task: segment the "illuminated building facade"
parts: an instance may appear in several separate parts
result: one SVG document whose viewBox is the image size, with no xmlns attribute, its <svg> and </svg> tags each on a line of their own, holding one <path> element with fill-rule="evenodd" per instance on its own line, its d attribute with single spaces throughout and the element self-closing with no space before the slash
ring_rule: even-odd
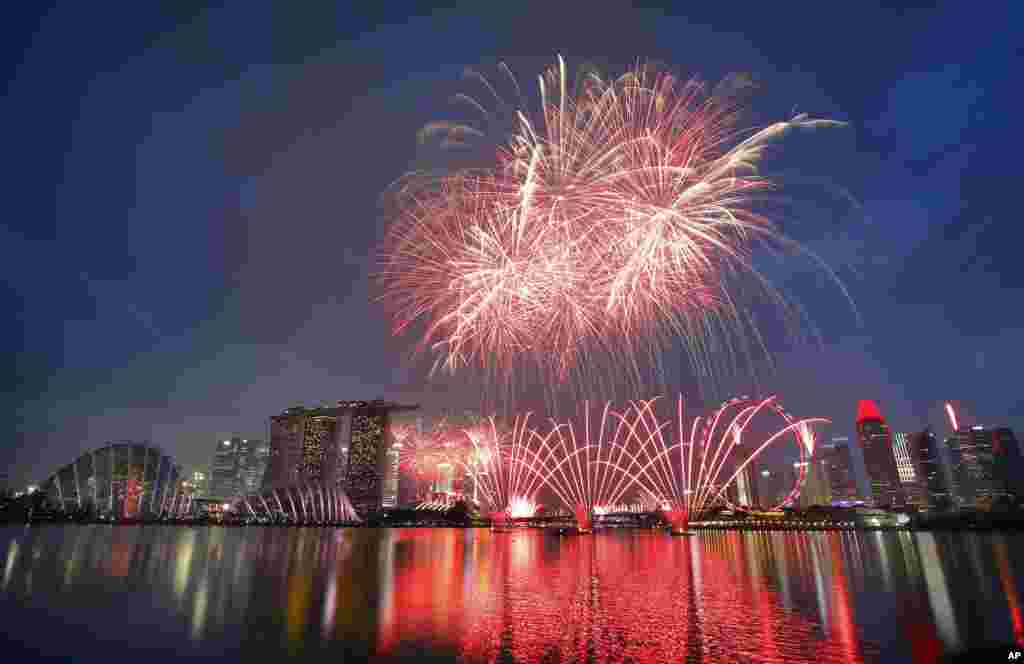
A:
<svg viewBox="0 0 1024 664">
<path fill-rule="evenodd" d="M 756 462 L 751 462 L 737 474 L 735 481 L 729 486 L 728 491 L 730 495 L 730 500 L 736 505 L 742 507 L 756 508 L 759 507 L 759 493 L 757 489 L 757 484 L 754 478 L 757 472 Z"/>
<path fill-rule="evenodd" d="M 1022 468 L 1022 457 L 1019 443 L 1012 429 L 1004 427 L 992 430 L 994 465 L 993 471 L 994 479 L 994 492 L 995 496 L 1019 497 L 1024 495 L 1024 468 Z"/>
<path fill-rule="evenodd" d="M 800 507 L 805 508 L 813 505 L 824 506 L 830 505 L 833 499 L 829 477 L 829 462 L 820 452 L 820 447 L 810 462 L 806 462 L 807 470 L 800 496 Z"/>
<path fill-rule="evenodd" d="M 251 494 L 259 492 L 262 486 L 263 476 L 266 470 L 269 453 L 269 442 L 249 439 L 242 442 L 247 445 L 244 458 L 240 460 L 239 471 L 242 494 Z"/>
<path fill-rule="evenodd" d="M 181 480 L 185 478 L 180 468 L 158 448 L 145 443 L 119 442 L 85 453 L 72 463 L 60 469 L 39 487 L 45 492 L 48 500 L 63 511 L 73 512 L 78 511 L 109 518 L 146 518 L 181 512 L 185 509 L 186 498 L 181 491 Z"/>
<path fill-rule="evenodd" d="M 857 501 L 860 497 L 854 472 L 848 437 L 842 436 L 833 438 L 830 442 L 821 445 L 820 452 L 822 460 L 827 469 L 826 474 L 833 502 L 848 502 Z"/>
<path fill-rule="evenodd" d="M 871 489 L 871 504 L 876 507 L 884 507 L 899 506 L 905 504 L 905 497 L 901 485 L 894 452 L 892 436 L 888 425 L 880 413 L 877 406 L 873 401 L 863 400 L 859 402 L 856 423 L 858 437 L 864 457 L 865 465 Z"/>
<path fill-rule="evenodd" d="M 226 501 L 259 490 L 265 468 L 268 451 L 266 443 L 258 440 L 238 437 L 231 437 L 217 441 L 211 466 L 209 482 L 209 498 Z"/>
<path fill-rule="evenodd" d="M 401 443 L 393 443 L 388 449 L 385 462 L 384 484 L 382 506 L 385 508 L 392 508 L 398 506 L 399 502 L 399 488 L 400 477 L 399 468 Z"/>
<path fill-rule="evenodd" d="M 362 515 L 397 502 L 398 483 L 394 468 L 397 455 L 391 446 L 393 440 L 390 434 L 390 414 L 395 411 L 413 410 L 417 406 L 405 406 L 385 401 L 339 401 L 336 406 L 296 407 L 270 418 L 271 440 L 268 465 L 263 482 L 263 490 L 305 485 L 344 490 L 355 509 Z"/>
<path fill-rule="evenodd" d="M 921 471 L 915 458 L 911 451 L 910 443 L 912 434 L 897 432 L 893 434 L 893 451 L 896 463 L 898 476 L 907 504 L 921 508 L 927 506 L 927 492 L 925 488 Z"/>
<path fill-rule="evenodd" d="M 192 490 L 193 497 L 197 499 L 207 498 L 209 495 L 209 470 L 193 470 L 188 476 L 188 480 Z"/>
<path fill-rule="evenodd" d="M 925 492 L 928 506 L 933 509 L 944 509 L 954 506 L 956 502 L 949 473 L 943 460 L 939 442 L 932 430 L 925 430 L 908 436 L 908 447 L 918 473 L 919 484 Z"/>
<path fill-rule="evenodd" d="M 962 503 L 969 506 L 978 502 L 1017 494 L 1016 475 L 1020 472 L 1018 467 L 1020 456 L 1019 446 L 1012 430 L 1006 427 L 991 429 L 979 425 L 959 429 L 948 441 L 951 454 L 953 474 Z"/>
</svg>

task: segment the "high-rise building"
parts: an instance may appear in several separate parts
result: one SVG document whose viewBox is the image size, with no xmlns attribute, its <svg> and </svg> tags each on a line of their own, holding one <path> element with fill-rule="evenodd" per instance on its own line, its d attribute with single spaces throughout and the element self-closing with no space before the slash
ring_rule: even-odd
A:
<svg viewBox="0 0 1024 664">
<path fill-rule="evenodd" d="M 1005 426 L 992 430 L 994 462 L 994 482 L 996 496 L 1017 497 L 1024 496 L 1024 468 L 1021 467 L 1022 457 L 1019 443 L 1011 429 Z"/>
<path fill-rule="evenodd" d="M 732 501 L 739 506 L 752 508 L 755 509 L 759 507 L 759 494 L 756 481 L 754 481 L 757 471 L 755 464 L 756 462 L 752 461 L 737 474 L 736 479 L 732 486 L 734 487 L 735 499 Z"/>
<path fill-rule="evenodd" d="M 1004 427 L 992 429 L 977 425 L 959 428 L 947 441 L 951 459 L 952 473 L 962 504 L 973 505 L 978 502 L 1016 494 L 1014 470 L 1020 457 L 1019 446 L 1012 430 Z"/>
<path fill-rule="evenodd" d="M 945 509 L 956 504 L 948 471 L 943 462 L 938 439 L 930 429 L 910 435 L 908 439 L 910 454 L 919 472 L 919 482 L 926 492 L 928 505 L 934 509 Z"/>
<path fill-rule="evenodd" d="M 253 494 L 259 491 L 268 452 L 266 443 L 258 440 L 238 437 L 232 437 L 217 442 L 209 475 L 209 497 L 226 501 L 236 497 Z"/>
<path fill-rule="evenodd" d="M 804 508 L 814 505 L 826 506 L 832 503 L 832 492 L 829 480 L 829 461 L 820 452 L 820 447 L 811 460 L 806 462 L 806 472 L 803 486 L 801 491 L 799 505 Z M 799 471 L 799 461 L 794 467 Z"/>
<path fill-rule="evenodd" d="M 269 456 L 269 443 L 258 440 L 246 439 L 242 441 L 245 446 L 244 456 L 240 455 L 239 462 L 240 483 L 243 494 L 250 495 L 259 493 L 262 487 L 263 477 L 265 473 Z"/>
<path fill-rule="evenodd" d="M 850 502 L 857 501 L 860 497 L 854 472 L 853 462 L 849 444 L 849 438 L 845 436 L 833 437 L 829 443 L 822 444 L 820 448 L 821 457 L 827 470 L 827 477 L 831 492 L 833 502 Z"/>
<path fill-rule="evenodd" d="M 863 452 L 866 469 L 871 489 L 871 501 L 874 507 L 886 507 L 902 505 L 905 501 L 899 477 L 890 429 L 873 401 L 861 400 L 858 406 L 856 425 L 860 445 Z"/>
<path fill-rule="evenodd" d="M 217 441 L 211 466 L 211 472 L 209 486 L 209 497 L 219 500 L 228 500 L 241 494 L 238 484 L 238 459 L 243 438 L 236 437 Z"/>
<path fill-rule="evenodd" d="M 398 506 L 399 502 L 399 485 L 400 475 L 399 470 L 400 451 L 402 447 L 401 443 L 395 443 L 391 444 L 387 451 L 384 472 L 384 485 L 383 492 L 382 507 L 387 508 L 392 508 Z"/>
<path fill-rule="evenodd" d="M 921 509 L 928 504 L 927 493 L 918 461 L 911 453 L 910 441 L 912 434 L 896 432 L 893 435 L 893 450 L 898 476 L 907 504 Z"/>
<path fill-rule="evenodd" d="M 759 494 L 762 499 L 760 508 L 770 508 L 778 506 L 789 506 L 788 501 L 796 481 L 795 469 L 791 466 L 784 465 L 780 468 L 761 469 L 757 481 Z"/>
<path fill-rule="evenodd" d="M 412 410 L 418 407 L 380 401 L 339 401 L 336 406 L 296 407 L 270 418 L 271 443 L 269 461 L 263 482 L 264 490 L 304 484 L 343 489 L 354 507 L 362 514 L 382 508 L 385 503 L 385 490 L 394 474 L 388 472 L 389 453 L 393 439 L 390 433 L 390 414 L 395 411 Z M 388 488 L 388 504 L 397 499 L 397 487 Z"/>
<path fill-rule="evenodd" d="M 209 496 L 209 470 L 194 470 L 187 476 L 192 489 L 192 494 L 194 498 L 199 499 L 205 498 Z"/>
</svg>

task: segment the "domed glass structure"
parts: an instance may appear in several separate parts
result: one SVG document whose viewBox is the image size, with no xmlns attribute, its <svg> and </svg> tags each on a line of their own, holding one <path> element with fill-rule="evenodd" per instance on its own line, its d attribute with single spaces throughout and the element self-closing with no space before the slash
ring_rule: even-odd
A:
<svg viewBox="0 0 1024 664">
<path fill-rule="evenodd" d="M 181 492 L 180 481 L 183 477 L 181 469 L 172 459 L 158 448 L 147 443 L 115 442 L 83 454 L 72 463 L 61 468 L 40 486 L 40 490 L 45 492 L 49 501 L 65 512 L 79 512 L 107 518 L 151 518 L 186 512 L 190 497 Z"/>
</svg>

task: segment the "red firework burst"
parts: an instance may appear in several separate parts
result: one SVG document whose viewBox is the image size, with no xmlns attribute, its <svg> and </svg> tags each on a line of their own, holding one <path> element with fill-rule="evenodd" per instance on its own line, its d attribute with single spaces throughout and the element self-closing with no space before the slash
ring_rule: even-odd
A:
<svg viewBox="0 0 1024 664">
<path fill-rule="evenodd" d="M 781 234 L 759 203 L 776 184 L 756 174 L 766 147 L 790 130 L 839 124 L 800 116 L 756 131 L 738 128 L 739 107 L 734 98 L 709 95 L 699 80 L 684 81 L 642 66 L 613 81 L 590 74 L 578 86 L 568 86 L 564 63 L 560 63 L 540 78 L 541 112 L 538 117 L 520 108 L 517 130 L 489 167 L 437 176 L 410 175 L 395 192 L 398 212 L 389 229 L 379 276 L 385 299 L 393 306 L 396 335 L 418 322 L 426 325 L 420 347 L 434 353 L 436 370 L 475 366 L 510 377 L 515 367 L 531 362 L 544 374 L 563 382 L 584 369 L 584 358 L 607 357 L 639 379 L 644 357 L 655 361 L 667 344 L 683 339 L 698 372 L 711 376 L 722 361 L 729 365 L 761 344 L 747 296 L 754 289 L 780 309 L 786 321 L 796 322 L 798 309 L 754 267 L 751 255 L 760 247 L 775 251 L 800 249 Z M 459 145 L 482 133 L 465 127 L 438 122 L 423 132 Z"/>
</svg>

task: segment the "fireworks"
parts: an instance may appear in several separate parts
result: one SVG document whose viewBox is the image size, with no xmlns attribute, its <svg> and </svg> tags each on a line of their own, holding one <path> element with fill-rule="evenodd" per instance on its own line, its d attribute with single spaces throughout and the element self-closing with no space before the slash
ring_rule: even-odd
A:
<svg viewBox="0 0 1024 664">
<path fill-rule="evenodd" d="M 585 409 L 582 439 L 578 439 L 572 423 L 557 425 L 548 435 L 535 434 L 536 457 L 540 462 L 542 483 L 573 511 L 581 528 L 589 530 L 593 516 L 611 512 L 631 495 L 648 508 L 664 510 L 675 527 L 682 529 L 688 521 L 699 518 L 715 505 L 735 507 L 728 494 L 738 494 L 738 484 L 750 482 L 751 466 L 766 449 L 792 437 L 800 460 L 795 467 L 800 468 L 791 491 L 772 510 L 788 504 L 798 496 L 806 470 L 805 459 L 812 457 L 816 439 L 813 426 L 828 421 L 820 418 L 796 419 L 785 412 L 775 397 L 755 401 L 746 397 L 729 400 L 706 419 L 697 418 L 686 426 L 682 398 L 678 400 L 675 421 L 659 419 L 654 410 L 655 399 L 633 403 L 625 412 L 614 412 L 606 404 L 597 427 L 591 425 L 589 409 Z M 782 427 L 755 446 L 745 444 L 744 434 L 760 413 L 770 413 L 781 419 Z M 737 496 L 750 506 L 750 498 Z"/>
<path fill-rule="evenodd" d="M 663 420 L 655 411 L 656 399 L 634 402 L 621 412 L 606 404 L 598 417 L 592 417 L 589 403 L 583 406 L 581 423 L 552 421 L 546 427 L 530 427 L 530 414 L 516 419 L 510 428 L 502 429 L 493 418 L 460 430 L 464 443 L 452 443 L 447 449 L 462 450 L 445 457 L 471 477 L 476 491 L 494 519 L 534 516 L 541 493 L 546 492 L 573 512 L 581 531 L 590 531 L 594 517 L 619 512 L 664 511 L 677 529 L 683 529 L 688 521 L 699 519 L 713 507 L 751 508 L 757 503 L 772 510 L 791 503 L 799 494 L 806 471 L 806 460 L 813 456 L 816 440 L 815 425 L 829 421 L 821 418 L 797 419 L 787 413 L 775 397 L 757 400 L 745 397 L 728 400 L 707 417 L 685 422 L 682 397 L 677 401 L 675 417 Z M 751 485 L 757 460 L 766 449 L 792 440 L 799 459 L 792 489 L 779 501 L 752 499 Z M 750 445 L 750 432 L 757 417 L 759 432 L 771 415 L 782 424 L 769 435 Z"/>
<path fill-rule="evenodd" d="M 516 517 L 532 516 L 536 510 L 537 504 L 534 497 L 539 487 L 537 459 L 531 443 L 535 433 L 526 427 L 530 418 L 528 414 L 513 421 L 511 429 L 507 431 L 500 429 L 494 417 L 464 430 L 464 434 L 471 446 L 468 455 L 459 464 L 471 478 L 479 499 L 487 504 L 492 514 Z"/>
<path fill-rule="evenodd" d="M 682 338 L 698 373 L 712 376 L 718 364 L 732 365 L 763 347 L 751 306 L 762 296 L 790 323 L 799 319 L 798 308 L 754 267 L 753 254 L 760 248 L 784 253 L 801 249 L 781 234 L 764 200 L 778 184 L 756 174 L 767 148 L 790 130 L 840 124 L 801 115 L 753 132 L 738 127 L 740 108 L 734 97 L 710 96 L 702 83 L 640 67 L 615 80 L 605 80 L 592 73 L 570 87 L 562 59 L 540 79 L 541 113 L 518 109 L 516 128 L 490 166 L 438 175 L 411 174 L 396 190 L 397 214 L 389 229 L 379 276 L 385 298 L 393 307 L 395 334 L 422 323 L 421 348 L 434 354 L 436 370 L 475 366 L 509 379 L 518 367 L 531 364 L 543 376 L 561 384 L 586 375 L 593 358 L 605 357 L 639 385 L 645 358 L 655 367 L 664 348 Z M 446 143 L 461 145 L 485 135 L 476 129 L 435 122 L 420 137 L 442 136 Z"/>
</svg>

